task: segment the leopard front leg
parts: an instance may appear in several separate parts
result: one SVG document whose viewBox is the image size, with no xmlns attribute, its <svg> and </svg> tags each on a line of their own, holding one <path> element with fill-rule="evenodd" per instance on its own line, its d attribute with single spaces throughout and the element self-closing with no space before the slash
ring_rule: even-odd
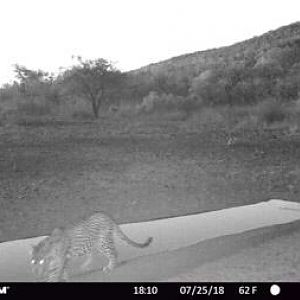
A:
<svg viewBox="0 0 300 300">
<path fill-rule="evenodd" d="M 69 280 L 69 275 L 68 271 L 69 263 L 69 258 L 65 258 L 65 260 L 62 266 L 62 268 L 60 274 L 60 281 L 64 282 L 68 282 Z"/>
</svg>

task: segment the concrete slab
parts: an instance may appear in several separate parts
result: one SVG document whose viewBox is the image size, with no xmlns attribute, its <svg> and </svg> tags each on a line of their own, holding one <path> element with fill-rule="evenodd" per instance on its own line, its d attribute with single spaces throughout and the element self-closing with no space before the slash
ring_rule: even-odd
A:
<svg viewBox="0 0 300 300">
<path fill-rule="evenodd" d="M 300 220 L 300 204 L 277 199 L 273 199 L 268 201 L 250 205 L 231 208 L 204 213 L 186 216 L 162 219 L 139 223 L 134 223 L 121 225 L 122 230 L 131 238 L 137 241 L 143 241 L 149 236 L 153 236 L 154 240 L 152 244 L 147 248 L 143 249 L 137 249 L 127 245 L 122 241 L 116 240 L 120 261 L 130 261 L 130 264 L 118 267 L 128 269 L 131 264 L 131 270 L 135 275 L 143 272 L 143 264 L 139 265 L 139 261 L 138 257 L 145 256 L 149 256 L 148 260 L 155 262 L 155 255 L 180 249 L 208 240 L 220 237 L 241 234 L 253 230 L 281 224 L 285 224 Z M 36 244 L 44 237 L 37 237 L 29 239 L 2 243 L 0 245 L 0 281 L 33 281 L 34 279 L 30 270 L 30 250 L 31 244 Z M 124 281 L 124 276 L 126 282 L 126 271 L 123 276 L 113 277 L 118 268 L 117 268 L 109 278 L 103 276 L 102 272 L 95 272 L 99 275 L 88 276 L 90 281 L 105 280 L 111 281 L 114 277 L 116 281 Z M 84 264 L 84 258 L 74 260 L 71 273 L 78 276 L 73 277 L 75 281 L 86 281 L 86 275 L 78 275 L 78 270 L 83 262 Z M 106 259 L 99 257 L 94 258 L 94 270 L 106 264 Z M 160 268 L 164 268 L 163 261 L 159 261 Z M 132 279 L 127 270 L 128 280 Z M 142 280 L 143 276 L 136 276 L 136 278 Z M 155 280 L 152 273 L 151 278 Z M 157 274 L 157 278 L 161 277 Z"/>
</svg>

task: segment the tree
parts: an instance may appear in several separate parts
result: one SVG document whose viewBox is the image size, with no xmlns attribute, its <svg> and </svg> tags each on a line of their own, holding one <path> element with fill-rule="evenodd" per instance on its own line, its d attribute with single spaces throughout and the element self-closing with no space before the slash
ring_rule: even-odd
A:
<svg viewBox="0 0 300 300">
<path fill-rule="evenodd" d="M 224 103 L 224 96 L 226 93 L 226 83 L 220 74 L 223 74 L 219 70 L 215 69 L 213 70 L 209 69 L 204 71 L 198 76 L 193 79 L 191 86 L 191 93 L 199 98 L 203 103 L 211 105 L 216 104 Z"/>
<path fill-rule="evenodd" d="M 93 60 L 84 60 L 79 56 L 77 56 L 78 65 L 72 67 L 71 69 L 64 72 L 64 79 L 65 83 L 69 84 L 70 89 L 76 94 L 84 97 L 91 104 L 93 113 L 96 119 L 99 117 L 99 111 L 102 104 L 108 99 L 109 95 L 114 88 L 121 84 L 121 79 L 123 78 L 123 74 L 113 66 L 113 64 L 102 58 L 97 59 Z"/>
<path fill-rule="evenodd" d="M 24 96 L 40 96 L 40 95 L 45 93 L 45 85 L 50 86 L 52 85 L 54 79 L 54 75 L 51 73 L 45 72 L 41 70 L 31 70 L 23 66 L 16 64 L 14 66 L 14 72 L 16 73 L 16 77 L 19 81 L 19 87 L 20 93 Z"/>
</svg>

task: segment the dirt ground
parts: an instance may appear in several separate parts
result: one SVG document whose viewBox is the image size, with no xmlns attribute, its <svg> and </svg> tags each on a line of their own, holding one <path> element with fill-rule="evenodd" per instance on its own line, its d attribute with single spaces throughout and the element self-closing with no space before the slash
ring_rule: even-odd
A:
<svg viewBox="0 0 300 300">
<path fill-rule="evenodd" d="M 56 226 L 62 226 L 70 222 L 74 222 L 96 210 L 108 211 L 119 223 L 125 223 L 213 210 L 263 201 L 272 198 L 278 198 L 299 202 L 299 136 L 287 137 L 283 135 L 271 133 L 260 135 L 255 133 L 243 134 L 234 145 L 227 145 L 226 137 L 219 129 L 190 127 L 186 120 L 158 118 L 151 120 L 141 118 L 136 120 L 103 118 L 96 122 L 48 122 L 23 126 L 0 127 L 0 241 L 5 241 L 48 234 Z"/>
<path fill-rule="evenodd" d="M 170 278 L 166 281 L 179 282 L 200 281 L 225 282 L 233 282 L 237 281 L 242 282 L 300 282 L 300 228 L 298 225 L 298 230 L 293 232 L 286 232 L 285 235 L 278 237 L 251 247 L 251 243 L 245 248 L 232 255 L 226 255 L 219 259 L 204 264 L 192 270 Z"/>
</svg>

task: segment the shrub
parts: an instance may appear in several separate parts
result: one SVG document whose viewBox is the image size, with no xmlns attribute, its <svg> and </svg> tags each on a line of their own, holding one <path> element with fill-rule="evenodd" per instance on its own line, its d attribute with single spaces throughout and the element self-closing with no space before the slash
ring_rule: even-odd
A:
<svg viewBox="0 0 300 300">
<path fill-rule="evenodd" d="M 189 96 L 185 97 L 181 96 L 176 96 L 172 94 L 167 94 L 163 93 L 159 94 L 155 91 L 151 91 L 148 95 L 144 97 L 142 103 L 138 105 L 138 111 L 149 112 L 157 111 L 161 112 L 174 111 L 174 110 L 186 112 L 184 113 L 189 114 L 197 108 L 198 108 L 201 103 L 197 97 L 193 96 Z"/>
<path fill-rule="evenodd" d="M 179 105 L 179 109 L 184 112 L 187 116 L 191 115 L 191 114 L 199 109 L 202 105 L 202 101 L 197 96 L 193 95 L 186 96 L 183 100 Z"/>
<path fill-rule="evenodd" d="M 159 93 L 155 91 L 151 91 L 148 95 L 143 98 L 142 102 L 139 106 L 139 110 L 146 112 L 159 111 L 163 111 L 168 110 L 174 108 L 175 102 L 175 97 L 171 94 Z"/>
<path fill-rule="evenodd" d="M 76 111 L 72 113 L 72 118 L 78 120 L 82 120 L 82 121 L 86 120 L 90 120 L 94 119 L 94 115 L 93 117 L 92 113 L 85 111 Z"/>
<path fill-rule="evenodd" d="M 297 114 L 300 114 L 300 98 L 298 99 L 294 102 L 293 112 Z"/>
<path fill-rule="evenodd" d="M 54 104 L 58 105 L 60 103 L 61 99 L 61 97 L 59 89 L 56 87 L 51 87 L 53 86 L 49 87 L 47 88 L 49 89 L 45 90 L 44 95 L 46 100 L 51 103 Z"/>
<path fill-rule="evenodd" d="M 142 104 L 136 105 L 135 103 L 131 103 L 127 101 L 121 101 L 118 106 L 115 106 L 116 111 L 112 112 L 111 108 L 110 110 L 111 116 L 115 116 L 130 117 L 137 115 L 141 110 L 140 105 Z"/>
<path fill-rule="evenodd" d="M 258 116 L 259 120 L 267 124 L 271 124 L 275 122 L 281 122 L 285 120 L 288 116 L 288 111 L 286 107 L 281 103 L 279 101 L 272 99 L 270 99 L 260 103 L 257 108 L 258 110 Z"/>
<path fill-rule="evenodd" d="M 7 101 L 13 99 L 14 95 L 12 91 L 13 90 L 8 89 L 4 89 L 0 88 L 0 100 L 1 102 L 4 101 L 2 102 Z"/>
<path fill-rule="evenodd" d="M 47 115 L 51 113 L 51 109 L 50 106 L 44 103 L 39 104 L 41 103 L 29 102 L 20 102 L 22 103 L 18 103 L 17 108 L 20 113 L 25 115 L 32 116 L 42 116 Z"/>
<path fill-rule="evenodd" d="M 43 127 L 47 125 L 48 125 L 49 121 L 44 118 L 35 117 L 23 116 L 18 116 L 13 122 L 19 126 L 28 127 Z"/>
<path fill-rule="evenodd" d="M 149 112 L 153 110 L 154 108 L 154 102 L 157 101 L 158 97 L 158 96 L 157 92 L 153 91 L 151 91 L 147 96 L 143 97 L 142 103 L 138 104 L 138 109 L 143 112 Z"/>
</svg>

